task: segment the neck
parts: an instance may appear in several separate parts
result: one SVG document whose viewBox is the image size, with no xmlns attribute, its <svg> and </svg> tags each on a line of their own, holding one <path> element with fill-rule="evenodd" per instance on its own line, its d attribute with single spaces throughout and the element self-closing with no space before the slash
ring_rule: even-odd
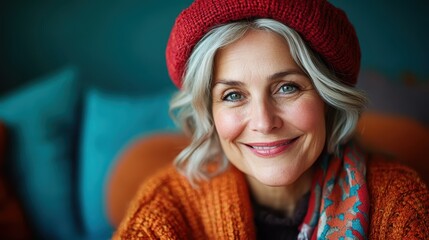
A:
<svg viewBox="0 0 429 240">
<path fill-rule="evenodd" d="M 249 184 L 250 190 L 253 196 L 258 203 L 262 205 L 282 212 L 289 217 L 292 217 L 295 211 L 298 201 L 310 190 L 312 182 L 313 176 L 313 169 L 311 168 L 303 174 L 293 183 L 289 185 L 285 186 L 268 186 L 263 184 L 256 179 L 252 177 L 247 176 L 247 180 Z"/>
</svg>

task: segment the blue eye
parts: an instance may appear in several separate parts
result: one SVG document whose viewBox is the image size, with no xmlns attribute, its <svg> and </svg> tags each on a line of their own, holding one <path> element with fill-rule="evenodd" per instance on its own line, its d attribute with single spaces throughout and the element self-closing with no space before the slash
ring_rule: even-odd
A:
<svg viewBox="0 0 429 240">
<path fill-rule="evenodd" d="M 285 84 L 280 87 L 279 92 L 282 93 L 288 94 L 296 92 L 298 89 L 298 87 L 294 85 L 289 84 Z"/>
<path fill-rule="evenodd" d="M 230 101 L 232 102 L 241 100 L 243 97 L 240 93 L 236 92 L 232 92 L 228 94 L 222 99 L 225 101 Z"/>
</svg>

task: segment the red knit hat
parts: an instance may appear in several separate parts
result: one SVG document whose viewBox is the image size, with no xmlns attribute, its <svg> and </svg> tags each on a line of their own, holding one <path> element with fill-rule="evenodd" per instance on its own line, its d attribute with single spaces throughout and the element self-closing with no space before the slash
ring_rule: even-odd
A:
<svg viewBox="0 0 429 240">
<path fill-rule="evenodd" d="M 297 31 L 310 47 L 322 57 L 324 61 L 345 84 L 352 85 L 356 83 L 360 65 L 360 46 L 354 28 L 343 11 L 324 0 L 196 0 L 178 16 L 172 30 L 166 49 L 166 58 L 169 74 L 174 84 L 180 88 L 182 84 L 182 78 L 186 64 L 196 43 L 209 31 L 215 26 L 238 20 L 260 18 L 269 18 L 280 22 Z"/>
</svg>

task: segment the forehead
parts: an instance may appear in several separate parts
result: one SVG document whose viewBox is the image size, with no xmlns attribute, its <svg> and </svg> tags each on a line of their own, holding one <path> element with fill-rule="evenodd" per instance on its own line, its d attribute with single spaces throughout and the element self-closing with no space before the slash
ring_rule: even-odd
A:
<svg viewBox="0 0 429 240">
<path fill-rule="evenodd" d="M 298 70 L 300 69 L 292 57 L 290 51 L 288 43 L 283 37 L 276 33 L 265 30 L 249 30 L 245 35 L 236 41 L 218 50 L 215 56 L 214 69 L 214 78 L 224 78 L 224 75 L 229 78 L 231 74 L 233 75 L 237 75 L 245 73 L 253 73 L 258 71 L 262 74 L 263 73 L 272 74 L 273 72 L 289 70 Z"/>
<path fill-rule="evenodd" d="M 277 33 L 267 30 L 263 30 L 249 29 L 243 36 L 237 40 L 221 48 L 217 51 L 216 58 L 219 58 L 219 56 L 230 54 L 234 55 L 247 53 L 252 54 L 264 52 L 267 53 L 274 50 L 275 52 L 282 53 L 289 53 L 289 46 L 286 40 L 282 36 Z"/>
</svg>

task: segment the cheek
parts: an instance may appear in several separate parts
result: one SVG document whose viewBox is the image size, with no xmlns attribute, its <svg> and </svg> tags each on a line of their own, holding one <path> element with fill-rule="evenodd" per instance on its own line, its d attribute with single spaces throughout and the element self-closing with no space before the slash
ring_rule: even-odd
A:
<svg viewBox="0 0 429 240">
<path fill-rule="evenodd" d="M 214 122 L 216 129 L 216 130 L 221 141 L 227 140 L 231 141 L 238 137 L 241 133 L 243 128 L 242 127 L 243 118 L 241 113 L 234 111 L 230 110 L 226 111 L 220 110 L 215 110 L 214 108 L 213 112 Z"/>
<path fill-rule="evenodd" d="M 297 104 L 295 106 L 289 113 L 293 118 L 294 125 L 298 128 L 308 133 L 313 132 L 319 136 L 319 137 L 324 138 L 325 136 L 325 107 L 324 103 L 321 99 L 317 97 L 318 98 L 312 98 L 304 99 Z"/>
</svg>

